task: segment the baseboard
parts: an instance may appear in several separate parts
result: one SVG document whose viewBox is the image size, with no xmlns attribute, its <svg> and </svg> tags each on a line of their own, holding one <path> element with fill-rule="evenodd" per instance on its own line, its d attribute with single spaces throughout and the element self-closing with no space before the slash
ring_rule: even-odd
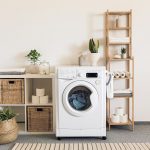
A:
<svg viewBox="0 0 150 150">
<path fill-rule="evenodd" d="M 150 125 L 150 121 L 135 121 L 135 125 Z"/>
</svg>

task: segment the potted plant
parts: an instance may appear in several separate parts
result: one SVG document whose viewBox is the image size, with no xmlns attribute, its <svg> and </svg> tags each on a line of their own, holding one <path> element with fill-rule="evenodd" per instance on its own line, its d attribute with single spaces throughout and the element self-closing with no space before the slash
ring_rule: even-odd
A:
<svg viewBox="0 0 150 150">
<path fill-rule="evenodd" d="M 38 62 L 40 57 L 41 57 L 41 54 L 35 49 L 31 50 L 30 51 L 26 56 L 30 61 L 31 63 L 29 67 L 29 72 L 33 74 L 35 74 L 39 72 L 39 70 L 37 62 Z"/>
<path fill-rule="evenodd" d="M 126 58 L 127 57 L 126 52 L 127 52 L 126 48 L 122 47 L 124 48 L 121 48 L 121 58 Z"/>
<path fill-rule="evenodd" d="M 99 46 L 99 40 L 94 41 L 93 38 L 89 40 L 89 49 L 91 53 L 90 54 L 91 65 L 94 66 L 96 66 L 98 62 L 98 61 L 100 58 L 99 48 L 100 44 Z"/>
<path fill-rule="evenodd" d="M 18 137 L 18 126 L 15 119 L 16 114 L 13 112 L 8 108 L 3 108 L 5 109 L 0 109 L 0 144 L 5 144 L 13 141 L 17 139 L 16 138 Z"/>
</svg>

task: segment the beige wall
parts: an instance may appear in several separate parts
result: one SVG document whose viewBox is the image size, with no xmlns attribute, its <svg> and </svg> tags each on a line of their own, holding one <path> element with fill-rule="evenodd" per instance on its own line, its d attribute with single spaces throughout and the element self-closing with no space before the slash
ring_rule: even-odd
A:
<svg viewBox="0 0 150 150">
<path fill-rule="evenodd" d="M 100 38 L 103 42 L 104 34 L 104 13 L 107 9 L 114 10 L 133 10 L 133 48 L 135 59 L 135 121 L 150 121 L 150 71 L 149 67 L 150 45 L 149 41 L 150 29 L 149 30 L 150 25 L 149 16 L 150 12 L 149 5 L 150 5 L 148 0 L 0 0 L 0 53 L 1 51 L 0 67 L 24 66 L 26 60 L 25 56 L 30 49 L 37 48 L 43 55 L 42 59 L 50 60 L 51 65 L 68 64 L 78 64 L 78 57 L 81 51 L 87 49 L 88 38 L 93 37 Z"/>
</svg>

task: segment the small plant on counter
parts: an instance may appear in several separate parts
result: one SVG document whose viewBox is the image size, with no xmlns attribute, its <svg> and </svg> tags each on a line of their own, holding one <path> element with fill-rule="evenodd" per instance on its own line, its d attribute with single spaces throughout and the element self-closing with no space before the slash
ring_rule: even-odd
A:
<svg viewBox="0 0 150 150">
<path fill-rule="evenodd" d="M 30 51 L 26 56 L 31 62 L 31 63 L 35 64 L 40 60 L 38 59 L 42 56 L 41 55 L 38 51 L 34 49 L 35 50 L 30 50 Z"/>
<path fill-rule="evenodd" d="M 98 53 L 99 45 L 99 40 L 96 41 L 96 43 L 93 39 L 93 38 L 89 40 L 89 49 L 91 53 Z"/>
</svg>

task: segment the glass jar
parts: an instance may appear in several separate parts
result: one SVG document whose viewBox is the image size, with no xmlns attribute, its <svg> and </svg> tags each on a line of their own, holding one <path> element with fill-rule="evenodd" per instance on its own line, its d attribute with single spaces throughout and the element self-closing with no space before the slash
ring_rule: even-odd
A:
<svg viewBox="0 0 150 150">
<path fill-rule="evenodd" d="M 39 73 L 42 74 L 49 74 L 50 72 L 50 67 L 49 62 L 44 61 L 40 63 L 39 68 Z"/>
</svg>

